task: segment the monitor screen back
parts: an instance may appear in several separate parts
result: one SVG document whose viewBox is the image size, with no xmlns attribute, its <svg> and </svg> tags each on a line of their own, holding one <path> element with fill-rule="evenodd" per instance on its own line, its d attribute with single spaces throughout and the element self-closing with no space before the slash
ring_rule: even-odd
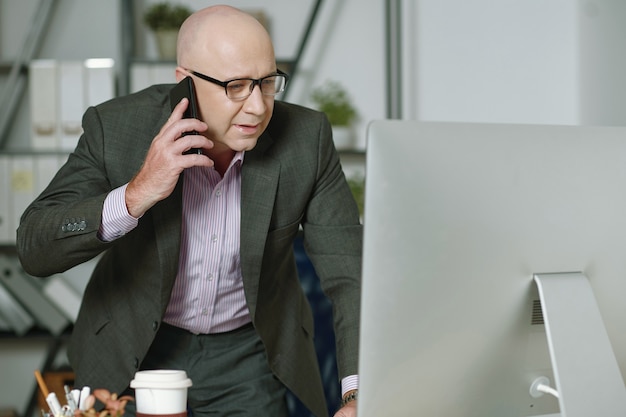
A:
<svg viewBox="0 0 626 417">
<path fill-rule="evenodd" d="M 368 128 L 364 233 L 363 287 L 361 321 L 359 417 L 426 416 L 465 417 L 546 415 L 559 412 L 557 400 L 549 395 L 534 399 L 529 393 L 530 383 L 543 375 L 554 381 L 533 273 L 582 271 L 589 278 L 623 376 L 626 363 L 626 128 L 421 122 L 413 121 L 374 121 Z"/>
</svg>

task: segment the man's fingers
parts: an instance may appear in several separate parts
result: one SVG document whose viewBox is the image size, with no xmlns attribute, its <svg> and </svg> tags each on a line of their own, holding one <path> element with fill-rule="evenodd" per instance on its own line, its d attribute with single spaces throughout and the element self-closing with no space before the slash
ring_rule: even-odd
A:
<svg viewBox="0 0 626 417">
<path fill-rule="evenodd" d="M 183 115 L 189 104 L 189 99 L 185 97 L 174 107 L 174 108 L 170 117 L 170 119 L 174 118 L 174 120 L 179 120 L 183 118 Z"/>
<path fill-rule="evenodd" d="M 212 141 L 201 135 L 192 134 L 183 136 L 176 140 L 175 147 L 177 151 L 175 153 L 183 153 L 191 149 L 197 149 L 210 150 L 214 145 Z"/>
</svg>

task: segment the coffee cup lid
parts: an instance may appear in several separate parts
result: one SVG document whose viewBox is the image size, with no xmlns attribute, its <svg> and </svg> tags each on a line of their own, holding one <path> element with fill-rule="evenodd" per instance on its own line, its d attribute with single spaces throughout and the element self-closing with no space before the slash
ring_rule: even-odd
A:
<svg viewBox="0 0 626 417">
<path fill-rule="evenodd" d="M 143 388 L 166 389 L 178 389 L 192 386 L 192 381 L 187 376 L 186 372 L 182 370 L 177 370 L 159 369 L 157 370 L 148 370 L 136 372 L 135 377 L 130 383 L 130 388 Z"/>
</svg>

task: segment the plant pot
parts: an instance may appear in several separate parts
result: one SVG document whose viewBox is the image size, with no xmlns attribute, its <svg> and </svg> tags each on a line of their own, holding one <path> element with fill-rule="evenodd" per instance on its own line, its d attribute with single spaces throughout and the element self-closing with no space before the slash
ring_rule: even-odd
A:
<svg viewBox="0 0 626 417">
<path fill-rule="evenodd" d="M 168 30 L 159 30 L 154 32 L 158 50 L 160 58 L 164 60 L 176 60 L 176 46 L 177 42 L 178 30 L 174 29 L 170 29 Z"/>
<path fill-rule="evenodd" d="M 333 138 L 335 145 L 336 149 L 341 150 L 346 150 L 353 149 L 355 144 L 355 137 L 353 129 L 349 126 L 332 126 Z"/>
</svg>

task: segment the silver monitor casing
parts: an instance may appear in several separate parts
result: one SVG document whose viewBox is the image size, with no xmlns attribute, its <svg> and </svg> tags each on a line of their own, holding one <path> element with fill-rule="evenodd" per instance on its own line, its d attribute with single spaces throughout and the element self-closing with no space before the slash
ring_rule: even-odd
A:
<svg viewBox="0 0 626 417">
<path fill-rule="evenodd" d="M 538 377 L 547 376 L 554 386 L 555 379 L 534 275 L 579 271 L 587 277 L 622 376 L 626 367 L 626 128 L 388 121 L 373 121 L 368 129 L 364 226 L 363 281 L 361 331 L 359 417 L 391 416 L 532 416 L 559 413 L 559 402 L 549 395 L 533 398 L 528 389 Z M 581 386 L 590 386 L 583 399 L 595 405 L 596 415 L 621 415 L 623 379 L 613 406 L 593 395 L 608 387 L 594 377 L 579 375 Z M 586 350 L 575 344 L 573 357 Z M 567 290 L 559 290 L 564 300 L 571 296 Z M 580 323 L 571 322 L 573 335 Z"/>
</svg>

